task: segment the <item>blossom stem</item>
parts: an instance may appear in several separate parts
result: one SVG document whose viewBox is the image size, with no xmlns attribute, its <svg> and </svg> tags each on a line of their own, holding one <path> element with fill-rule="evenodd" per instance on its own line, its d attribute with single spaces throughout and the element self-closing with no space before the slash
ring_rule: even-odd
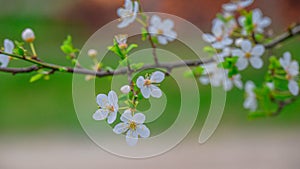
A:
<svg viewBox="0 0 300 169">
<path fill-rule="evenodd" d="M 30 45 L 31 50 L 33 54 L 32 58 L 36 59 L 37 57 L 37 55 L 33 42 L 31 42 Z"/>
</svg>

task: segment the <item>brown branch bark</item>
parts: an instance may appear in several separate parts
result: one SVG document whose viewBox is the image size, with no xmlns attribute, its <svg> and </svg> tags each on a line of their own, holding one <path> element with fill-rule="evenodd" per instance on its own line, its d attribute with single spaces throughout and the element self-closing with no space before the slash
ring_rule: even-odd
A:
<svg viewBox="0 0 300 169">
<path fill-rule="evenodd" d="M 124 74 L 128 73 L 128 72 L 127 68 L 122 68 L 112 71 L 106 71 L 102 70 L 97 72 L 83 68 L 74 68 L 51 64 L 40 61 L 28 59 L 28 58 L 16 55 L 12 56 L 35 64 L 37 65 L 35 65 L 30 67 L 20 68 L 0 68 L 0 72 L 13 73 L 11 74 L 26 73 L 37 71 L 40 68 L 46 68 L 50 69 L 54 71 L 59 71 L 63 72 L 80 74 L 89 75 L 93 75 L 98 77 L 102 77 L 116 75 Z M 171 71 L 175 68 L 187 66 L 192 67 L 198 66 L 203 64 L 213 62 L 213 58 L 208 60 L 187 60 L 179 62 L 167 63 L 151 64 L 145 65 L 140 69 L 135 71 L 147 70 L 145 69 L 155 68 L 159 68 L 166 69 L 168 73 L 169 72 Z M 272 41 L 263 45 L 267 48 L 272 48 L 281 43 L 295 36 L 300 34 L 300 25 L 297 25 L 290 29 L 286 32 L 278 36 Z M 2 50 L 0 53 L 5 54 Z"/>
</svg>

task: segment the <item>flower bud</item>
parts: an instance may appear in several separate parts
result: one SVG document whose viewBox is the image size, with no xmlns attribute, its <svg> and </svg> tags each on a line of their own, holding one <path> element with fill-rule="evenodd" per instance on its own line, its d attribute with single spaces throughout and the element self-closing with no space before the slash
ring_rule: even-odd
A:
<svg viewBox="0 0 300 169">
<path fill-rule="evenodd" d="M 235 45 L 238 47 L 240 47 L 242 42 L 245 40 L 242 38 L 238 38 L 237 40 L 236 38 Z"/>
<path fill-rule="evenodd" d="M 93 49 L 89 49 L 91 50 L 88 50 L 88 56 L 92 58 L 95 58 L 96 57 L 98 53 L 97 50 Z"/>
<path fill-rule="evenodd" d="M 35 36 L 33 30 L 29 28 L 25 29 L 22 33 L 22 39 L 26 42 L 31 43 L 35 40 Z"/>
<path fill-rule="evenodd" d="M 131 89 L 129 85 L 125 85 L 121 87 L 120 91 L 124 94 L 128 94 L 129 93 Z"/>
</svg>

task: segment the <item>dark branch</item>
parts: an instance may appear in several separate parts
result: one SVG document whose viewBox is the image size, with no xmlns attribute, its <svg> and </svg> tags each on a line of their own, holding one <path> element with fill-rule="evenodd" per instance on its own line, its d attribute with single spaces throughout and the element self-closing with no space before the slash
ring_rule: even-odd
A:
<svg viewBox="0 0 300 169">
<path fill-rule="evenodd" d="M 7 54 L 7 55 L 36 64 L 34 66 L 23 68 L 0 68 L 0 72 L 5 72 L 14 74 L 23 73 L 27 73 L 36 71 L 40 69 L 41 68 L 46 68 L 50 69 L 53 73 L 56 71 L 71 73 L 82 74 L 87 75 L 91 75 L 99 77 L 103 77 L 107 76 L 125 74 L 128 72 L 127 68 L 122 68 L 112 71 L 106 71 L 102 70 L 97 72 L 83 68 L 73 68 L 52 64 L 46 63 L 38 60 L 34 60 L 29 57 L 25 57 L 16 55 Z M 189 60 L 177 62 L 169 63 L 157 63 L 153 64 L 145 65 L 140 69 L 135 71 L 139 71 L 154 68 L 159 68 L 166 69 L 168 73 L 172 71 L 172 69 L 186 66 L 193 67 L 212 62 L 215 61 L 212 59 L 208 59 L 210 60 Z M 278 36 L 272 41 L 264 45 L 267 48 L 272 48 L 281 43 L 295 36 L 300 34 L 300 25 L 296 25 L 287 32 L 284 33 Z M 0 51 L 0 54 L 6 54 L 2 51 Z"/>
<path fill-rule="evenodd" d="M 264 45 L 266 49 L 272 48 L 281 43 L 295 36 L 300 34 L 300 25 L 297 25 L 292 28 L 291 28 L 286 32 L 280 35 L 275 38 L 270 42 Z"/>
</svg>

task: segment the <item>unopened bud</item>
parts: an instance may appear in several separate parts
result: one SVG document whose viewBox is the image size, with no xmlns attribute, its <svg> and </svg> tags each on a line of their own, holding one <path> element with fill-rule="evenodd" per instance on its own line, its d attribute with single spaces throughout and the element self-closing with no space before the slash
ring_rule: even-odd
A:
<svg viewBox="0 0 300 169">
<path fill-rule="evenodd" d="M 98 53 L 97 50 L 93 49 L 89 49 L 91 50 L 88 50 L 88 56 L 92 58 L 95 58 L 96 57 Z"/>
<path fill-rule="evenodd" d="M 29 28 L 25 29 L 22 33 L 22 39 L 26 42 L 31 43 L 35 40 L 35 36 L 33 30 Z"/>
<path fill-rule="evenodd" d="M 125 85 L 121 87 L 120 91 L 124 94 L 128 94 L 129 93 L 131 89 L 129 85 Z"/>
</svg>

